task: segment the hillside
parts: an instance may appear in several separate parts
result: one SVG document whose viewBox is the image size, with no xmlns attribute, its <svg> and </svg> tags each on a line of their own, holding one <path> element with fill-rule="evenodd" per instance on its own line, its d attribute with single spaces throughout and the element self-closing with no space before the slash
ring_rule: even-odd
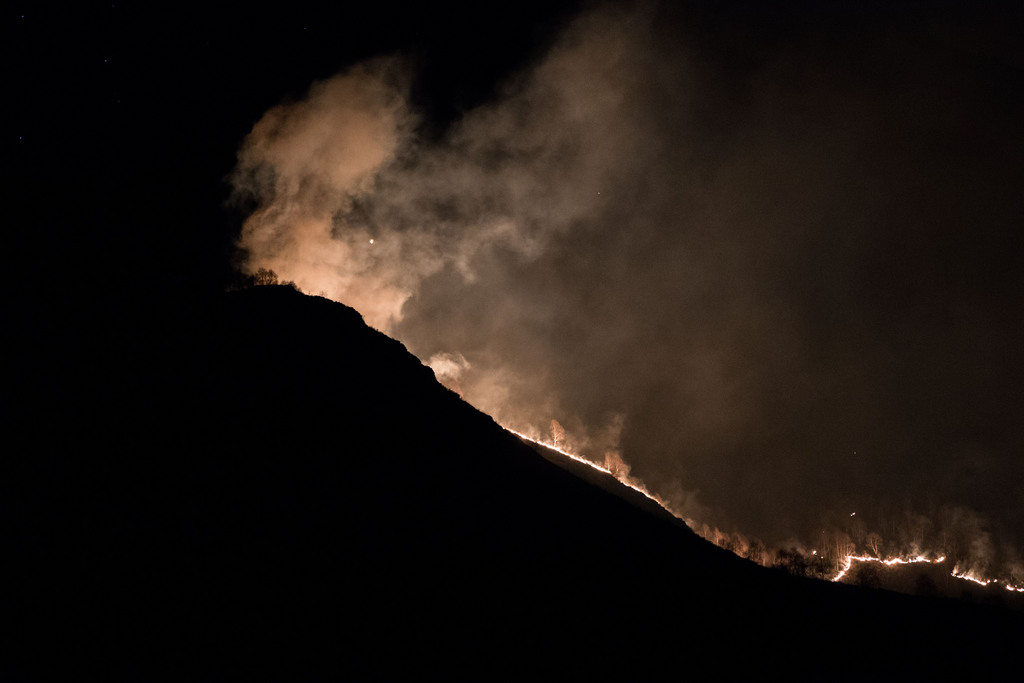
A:
<svg viewBox="0 0 1024 683">
<path fill-rule="evenodd" d="M 208 300 L 155 302 L 151 308 L 97 314 L 88 328 L 65 322 L 68 357 L 37 364 L 50 370 L 27 394 L 21 427 L 36 437 L 18 460 L 8 515 L 19 573 L 9 624 L 19 640 L 4 662 L 5 679 L 46 677 L 55 671 L 112 679 L 248 677 L 287 673 L 289 677 L 420 678 L 429 671 L 487 681 L 496 678 L 636 680 L 646 674 L 686 676 L 712 666 L 716 677 L 737 678 L 763 673 L 844 679 L 858 673 L 964 674 L 982 680 L 1018 664 L 1013 651 L 1024 635 L 1023 615 L 993 608 L 797 579 L 758 567 L 708 544 L 687 529 L 610 492 L 610 482 L 587 481 L 560 467 L 445 389 L 401 344 L 367 327 L 353 309 L 283 287 L 262 287 Z"/>
</svg>

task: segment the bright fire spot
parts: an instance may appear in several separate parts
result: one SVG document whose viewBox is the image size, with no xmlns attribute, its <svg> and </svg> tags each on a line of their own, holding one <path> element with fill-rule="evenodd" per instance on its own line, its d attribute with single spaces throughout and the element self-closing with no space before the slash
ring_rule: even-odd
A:
<svg viewBox="0 0 1024 683">
<path fill-rule="evenodd" d="M 372 239 L 369 239 L 369 242 L 371 245 L 374 244 L 374 239 L 370 238 Z"/>
</svg>

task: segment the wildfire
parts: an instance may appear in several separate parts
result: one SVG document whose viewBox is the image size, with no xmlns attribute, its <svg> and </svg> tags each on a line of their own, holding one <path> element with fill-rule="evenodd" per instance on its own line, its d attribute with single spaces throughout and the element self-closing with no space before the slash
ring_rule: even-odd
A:
<svg viewBox="0 0 1024 683">
<path fill-rule="evenodd" d="M 672 510 L 665 501 L 656 494 L 650 492 L 642 482 L 634 477 L 617 473 L 608 468 L 601 465 L 579 455 L 568 451 L 551 442 L 536 439 L 508 427 L 503 427 L 509 432 L 522 439 L 555 451 L 575 461 L 588 466 L 598 471 L 611 476 L 627 487 L 639 493 L 657 504 L 676 518 L 689 524 L 687 520 L 683 519 Z"/>
<path fill-rule="evenodd" d="M 840 581 L 850 570 L 854 562 L 876 562 L 888 566 L 918 563 L 940 564 L 944 562 L 947 557 L 941 556 L 936 559 L 931 559 L 922 555 L 911 558 L 901 558 L 897 557 L 885 559 L 871 556 L 848 555 L 845 559 L 840 570 L 836 576 L 831 579 L 834 583 Z M 980 586 L 984 587 L 998 582 L 994 579 L 987 579 L 980 577 L 971 571 L 958 571 L 958 567 L 954 567 L 950 574 L 954 578 L 970 581 Z M 1013 592 L 1024 592 L 1024 588 L 1005 582 L 1004 586 L 1006 590 Z"/>
<path fill-rule="evenodd" d="M 951 575 L 956 578 L 971 581 L 983 587 L 996 582 L 994 579 L 985 579 L 979 576 L 970 570 L 963 572 L 958 572 L 956 567 Z M 1024 592 L 1024 587 L 1016 586 L 1006 581 L 1004 587 L 1007 591 L 1014 592 Z"/>
<path fill-rule="evenodd" d="M 681 517 L 659 496 L 649 491 L 642 481 L 629 475 L 618 472 L 561 447 L 553 441 L 547 441 L 535 438 L 505 426 L 507 431 L 524 440 L 544 447 L 614 478 L 624 485 L 646 497 L 689 526 L 695 528 L 692 522 Z M 888 567 L 921 563 L 940 565 L 947 559 L 945 554 L 934 559 L 922 554 L 911 557 L 895 557 L 883 558 L 867 555 L 848 554 L 842 561 L 838 573 L 829 580 L 839 582 L 849 573 L 855 562 L 864 563 L 875 562 Z M 950 574 L 954 578 L 970 581 L 984 587 L 996 582 L 994 579 L 985 579 L 975 574 L 970 570 L 958 572 L 958 567 L 954 567 Z M 1008 591 L 1024 593 L 1024 588 L 1005 581 L 1004 586 Z M 812 554 L 817 555 L 816 549 Z"/>
<path fill-rule="evenodd" d="M 939 564 L 943 562 L 946 558 L 943 556 L 933 560 L 921 555 L 909 559 L 899 558 L 891 558 L 883 560 L 880 558 L 869 556 L 848 555 L 845 559 L 841 569 L 835 577 L 831 579 L 834 583 L 840 581 L 851 569 L 853 562 L 876 562 L 889 566 L 904 564 L 922 563 Z"/>
<path fill-rule="evenodd" d="M 981 586 L 986 586 L 993 582 L 992 580 L 980 579 L 971 572 L 957 573 L 955 569 L 951 575 L 957 578 L 973 582 Z M 1008 588 L 1009 584 L 1007 584 Z"/>
</svg>

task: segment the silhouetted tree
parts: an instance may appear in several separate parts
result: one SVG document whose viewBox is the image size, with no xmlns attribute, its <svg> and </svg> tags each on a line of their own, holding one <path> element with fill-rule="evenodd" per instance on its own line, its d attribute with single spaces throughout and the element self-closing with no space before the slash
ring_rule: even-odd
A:
<svg viewBox="0 0 1024 683">
<path fill-rule="evenodd" d="M 293 281 L 281 281 L 274 270 L 267 268 L 259 268 L 253 273 L 237 273 L 227 288 L 230 291 L 235 291 L 247 289 L 254 287 L 268 285 L 284 285 L 292 287 L 294 289 L 298 289 Z"/>
<path fill-rule="evenodd" d="M 271 285 L 275 285 L 280 283 L 278 276 L 273 270 L 266 268 L 259 268 L 256 272 L 251 275 L 253 284 L 254 286 Z"/>
<path fill-rule="evenodd" d="M 782 548 L 776 554 L 775 567 L 780 568 L 788 572 L 797 576 L 808 576 L 808 568 L 806 559 L 802 553 L 796 549 L 786 548 Z"/>
<path fill-rule="evenodd" d="M 763 566 L 767 564 L 770 558 L 770 554 L 764 543 L 758 539 L 754 539 L 750 544 L 747 550 L 746 557 L 751 560 Z"/>
<path fill-rule="evenodd" d="M 807 560 L 807 564 L 806 575 L 813 578 L 828 579 L 834 575 L 836 568 L 833 562 L 819 554 L 813 556 Z"/>
</svg>

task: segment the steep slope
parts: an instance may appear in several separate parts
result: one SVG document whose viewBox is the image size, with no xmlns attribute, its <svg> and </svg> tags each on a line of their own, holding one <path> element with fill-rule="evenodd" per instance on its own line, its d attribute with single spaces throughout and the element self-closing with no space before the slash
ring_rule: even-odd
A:
<svg viewBox="0 0 1024 683">
<path fill-rule="evenodd" d="M 283 287 L 264 287 L 112 320 L 68 385 L 92 400 L 76 403 L 75 415 L 49 415 L 46 424 L 73 424 L 39 440 L 12 517 L 27 575 L 12 608 L 24 656 L 4 662 L 11 678 L 71 670 L 81 677 L 150 679 L 158 675 L 249 677 L 274 673 L 300 679 L 324 675 L 383 679 L 437 671 L 485 680 L 502 677 L 635 679 L 646 674 L 693 675 L 709 664 L 725 678 L 767 671 L 791 673 L 825 665 L 831 678 L 886 666 L 889 673 L 993 673 L 1010 664 L 1024 631 L 1020 614 L 801 580 L 756 567 L 706 543 L 684 528 L 633 503 L 554 464 L 447 390 L 399 343 L 366 327 L 354 310 Z"/>
</svg>

